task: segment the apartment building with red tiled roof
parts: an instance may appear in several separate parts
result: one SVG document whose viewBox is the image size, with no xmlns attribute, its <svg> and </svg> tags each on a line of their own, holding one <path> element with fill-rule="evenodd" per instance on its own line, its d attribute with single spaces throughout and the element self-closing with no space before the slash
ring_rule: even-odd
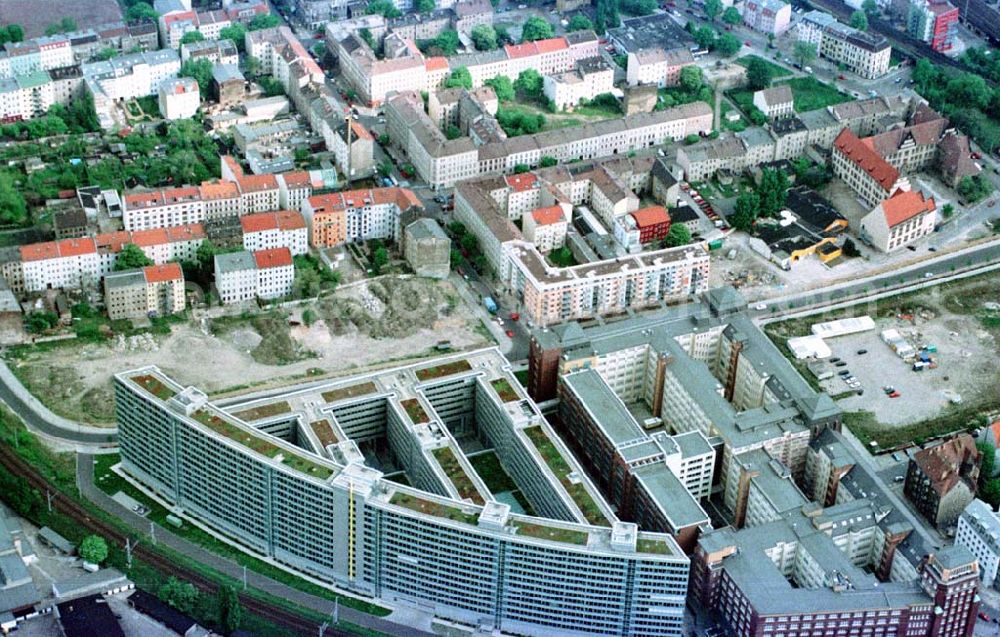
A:
<svg viewBox="0 0 1000 637">
<path fill-rule="evenodd" d="M 300 212 L 284 210 L 286 211 L 259 213 L 244 216 L 240 220 L 243 233 L 243 244 L 245 249 L 251 251 L 279 248 L 288 248 L 293 255 L 304 254 L 308 252 L 308 230 L 305 220 Z"/>
</svg>

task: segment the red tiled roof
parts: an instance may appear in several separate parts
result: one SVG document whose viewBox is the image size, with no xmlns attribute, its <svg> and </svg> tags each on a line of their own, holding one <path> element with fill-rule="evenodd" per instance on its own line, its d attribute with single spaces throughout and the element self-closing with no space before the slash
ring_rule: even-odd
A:
<svg viewBox="0 0 1000 637">
<path fill-rule="evenodd" d="M 531 172 L 512 175 L 506 177 L 506 183 L 516 192 L 524 192 L 534 187 L 537 182 L 537 177 Z"/>
<path fill-rule="evenodd" d="M 449 70 L 449 65 L 446 57 L 438 56 L 425 58 L 425 67 L 426 71 L 432 71 Z"/>
<path fill-rule="evenodd" d="M 66 239 L 57 242 L 58 251 L 60 257 L 65 257 L 80 256 L 86 254 L 92 254 L 96 253 L 96 243 L 92 237 L 82 238 Z"/>
<path fill-rule="evenodd" d="M 899 178 L 899 171 L 887 162 L 868 145 L 861 140 L 849 129 L 845 128 L 838 136 L 834 143 L 835 148 L 877 181 L 882 188 L 888 192 Z"/>
<path fill-rule="evenodd" d="M 46 242 L 20 246 L 21 262 L 27 262 L 58 258 L 59 254 L 58 248 L 55 242 Z"/>
<path fill-rule="evenodd" d="M 228 155 L 223 155 L 221 158 L 222 163 L 226 164 L 237 179 L 243 176 L 244 172 L 242 167 L 233 157 Z"/>
<path fill-rule="evenodd" d="M 411 207 L 422 207 L 421 202 L 411 190 L 405 188 L 390 187 L 365 190 L 356 190 L 315 196 L 309 198 L 310 205 L 319 212 L 326 212 L 339 209 L 356 208 L 373 205 L 394 204 L 401 210 L 405 210 Z"/>
<path fill-rule="evenodd" d="M 932 488 L 941 496 L 947 494 L 961 481 L 971 476 L 965 471 L 965 467 L 978 465 L 979 453 L 975 445 L 975 440 L 968 434 L 962 433 L 938 445 L 924 449 L 914 454 L 913 460 L 924 474 L 930 481 Z M 975 488 L 974 483 L 970 487 L 974 492 Z"/>
<path fill-rule="evenodd" d="M 239 183 L 241 191 L 246 192 L 259 192 L 269 190 L 278 190 L 277 178 L 272 174 L 261 174 L 259 175 L 246 175 L 239 179 Z"/>
<path fill-rule="evenodd" d="M 207 237 L 202 224 L 198 223 L 186 224 L 188 225 L 173 226 L 165 228 L 168 242 L 174 242 L 203 239 Z"/>
<path fill-rule="evenodd" d="M 131 233 L 127 231 L 117 231 L 119 232 L 106 233 L 97 235 L 95 239 L 97 248 L 102 251 L 106 251 L 116 253 L 120 251 L 124 245 L 131 242 Z"/>
<path fill-rule="evenodd" d="M 179 263 L 169 263 L 144 267 L 143 270 L 147 283 L 158 283 L 179 280 L 183 280 L 183 273 Z"/>
<path fill-rule="evenodd" d="M 291 172 L 279 173 L 286 186 L 292 188 L 302 188 L 311 186 L 311 178 L 308 171 L 289 171 Z"/>
<path fill-rule="evenodd" d="M 293 262 L 290 250 L 286 247 L 257 251 L 253 253 L 256 264 L 259 269 L 292 265 Z"/>
<path fill-rule="evenodd" d="M 632 213 L 638 227 L 643 228 L 654 226 L 665 223 L 670 223 L 670 218 L 669 214 L 665 208 L 661 206 L 652 206 L 640 209 Z"/>
<path fill-rule="evenodd" d="M 199 188 L 200 197 L 204 200 L 211 200 L 233 198 L 239 197 L 239 190 L 237 184 L 233 182 L 219 180 L 217 181 L 204 181 Z"/>
<path fill-rule="evenodd" d="M 259 213 L 246 215 L 240 218 L 240 222 L 244 233 L 251 233 L 277 229 L 277 222 L 276 215 L 270 211 L 263 213 Z"/>
<path fill-rule="evenodd" d="M 570 48 L 564 37 L 555 37 L 536 41 L 535 44 L 539 53 L 547 53 Z"/>
<path fill-rule="evenodd" d="M 532 211 L 532 216 L 536 224 L 541 225 L 548 225 L 558 223 L 564 221 L 564 214 L 562 209 L 559 205 L 547 206 L 549 207 L 538 208 Z"/>
<path fill-rule="evenodd" d="M 287 231 L 306 228 L 305 220 L 300 212 L 292 210 L 283 210 L 276 213 L 277 223 L 278 228 L 283 231 Z"/>
<path fill-rule="evenodd" d="M 189 11 L 163 16 L 162 18 L 167 29 L 175 22 L 182 21 L 190 21 L 194 24 L 198 24 L 197 15 L 194 11 Z"/>
<path fill-rule="evenodd" d="M 363 126 L 360 122 L 352 121 L 351 126 L 353 134 L 357 139 L 373 140 L 374 139 L 370 132 Z"/>
<path fill-rule="evenodd" d="M 922 191 L 910 191 L 898 190 L 890 197 L 881 203 L 887 224 L 891 228 L 904 222 L 918 215 L 935 210 L 935 202 L 933 198 L 925 198 Z"/>
<path fill-rule="evenodd" d="M 147 246 L 162 245 L 168 243 L 167 232 L 165 228 L 153 228 L 155 229 L 141 230 L 132 232 L 132 242 L 138 246 L 142 247 Z"/>
</svg>

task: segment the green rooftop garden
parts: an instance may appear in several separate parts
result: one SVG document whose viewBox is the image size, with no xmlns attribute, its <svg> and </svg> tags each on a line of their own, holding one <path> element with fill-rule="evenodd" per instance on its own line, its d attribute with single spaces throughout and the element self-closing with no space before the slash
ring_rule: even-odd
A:
<svg viewBox="0 0 1000 637">
<path fill-rule="evenodd" d="M 390 500 L 390 504 L 400 506 L 418 512 L 436 517 L 439 517 L 471 525 L 476 525 L 478 521 L 478 513 L 469 514 L 456 507 L 448 506 L 434 501 L 422 499 L 415 496 L 397 491 Z"/>
<path fill-rule="evenodd" d="M 248 422 L 267 418 L 291 412 L 291 407 L 288 402 L 280 401 L 282 402 L 271 403 L 234 413 L 234 416 Z"/>
<path fill-rule="evenodd" d="M 482 497 L 469 477 L 464 470 L 458 459 L 449 446 L 431 451 L 444 471 L 455 486 L 459 493 L 460 498 L 464 499 L 467 498 L 480 505 L 485 503 Z"/>
<path fill-rule="evenodd" d="M 377 391 L 376 385 L 372 382 L 366 382 L 359 384 L 335 389 L 324 392 L 321 395 L 325 402 L 330 403 L 349 398 L 371 394 Z"/>
<path fill-rule="evenodd" d="M 499 396 L 502 401 L 507 402 L 518 400 L 520 397 L 506 378 L 494 379 L 491 383 L 490 383 Z"/>
<path fill-rule="evenodd" d="M 401 401 L 401 405 L 413 423 L 417 424 L 429 422 L 429 418 L 417 398 L 412 398 Z"/>
<path fill-rule="evenodd" d="M 322 445 L 325 447 L 339 442 L 329 421 L 325 419 L 310 422 L 310 426 Z"/>
<path fill-rule="evenodd" d="M 324 479 L 328 478 L 333 474 L 332 470 L 276 445 L 262 437 L 253 434 L 206 410 L 198 410 L 191 415 L 194 419 L 218 433 L 260 454 L 273 459 L 280 455 L 282 464 L 302 473 Z"/>
<path fill-rule="evenodd" d="M 672 554 L 672 549 L 669 543 L 663 540 L 655 539 L 637 539 L 636 551 L 640 553 L 661 554 Z"/>
<path fill-rule="evenodd" d="M 155 377 L 151 375 L 140 375 L 135 376 L 130 379 L 148 392 L 154 395 L 158 398 L 165 401 L 176 395 L 174 391 L 168 387 Z"/>
<path fill-rule="evenodd" d="M 459 373 L 471 370 L 471 366 L 467 360 L 462 359 L 456 361 L 418 370 L 415 373 L 418 380 L 425 381 Z"/>
<path fill-rule="evenodd" d="M 551 540 L 558 542 L 582 545 L 586 545 L 588 538 L 588 533 L 582 531 L 546 526 L 519 521 L 515 521 L 514 524 L 520 534 L 537 538 Z"/>
<path fill-rule="evenodd" d="M 572 470 L 562 455 L 539 425 L 525 429 L 524 431 L 554 474 L 580 509 L 589 523 L 600 526 L 610 526 L 597 504 L 586 489 L 582 482 L 573 484 L 568 477 Z"/>
</svg>

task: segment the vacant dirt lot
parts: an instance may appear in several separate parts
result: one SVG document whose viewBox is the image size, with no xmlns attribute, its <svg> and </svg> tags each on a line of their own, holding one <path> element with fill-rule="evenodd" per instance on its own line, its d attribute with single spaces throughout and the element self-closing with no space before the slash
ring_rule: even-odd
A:
<svg viewBox="0 0 1000 637">
<path fill-rule="evenodd" d="M 121 10 L 116 0 L 3 0 L 0 4 L 0 24 L 20 24 L 24 29 L 26 38 L 32 38 L 43 35 L 47 27 L 67 17 L 73 19 L 80 29 L 122 20 Z"/>
<path fill-rule="evenodd" d="M 854 395 L 839 377 L 820 382 L 820 386 L 834 396 L 846 413 L 845 422 L 863 442 L 875 441 L 884 449 L 965 428 L 977 415 L 993 413 L 1000 405 L 1000 397 L 996 389 L 1000 380 L 1000 368 L 996 363 L 1000 350 L 1000 278 L 985 276 L 935 287 L 916 293 L 884 300 L 818 318 L 800 319 L 767 326 L 768 333 L 782 346 L 787 337 L 807 334 L 813 322 L 866 313 L 876 319 L 876 330 L 827 340 L 834 357 L 840 357 L 848 365 L 832 368 L 836 371 L 848 370 L 860 381 L 865 394 Z M 880 339 L 881 330 L 895 327 L 914 348 L 934 344 L 936 368 L 916 372 Z M 881 389 L 889 384 L 902 394 L 894 399 L 887 397 Z M 801 361 L 795 364 L 808 376 Z M 961 402 L 952 402 L 952 396 L 961 398 Z M 856 353 L 862 349 L 868 350 L 863 356 Z"/>
<path fill-rule="evenodd" d="M 339 375 L 368 366 L 433 355 L 436 342 L 448 339 L 454 349 L 467 349 L 490 344 L 473 313 L 461 304 L 452 284 L 422 279 L 388 279 L 346 287 L 318 305 L 237 318 L 227 318 L 175 326 L 170 336 L 143 336 L 84 345 L 75 343 L 47 348 L 20 349 L 9 361 L 12 369 L 41 401 L 63 416 L 93 424 L 111 423 L 113 416 L 111 377 L 116 372 L 145 365 L 157 365 L 180 382 L 216 393 L 239 387 L 279 384 L 303 376 Z"/>
</svg>

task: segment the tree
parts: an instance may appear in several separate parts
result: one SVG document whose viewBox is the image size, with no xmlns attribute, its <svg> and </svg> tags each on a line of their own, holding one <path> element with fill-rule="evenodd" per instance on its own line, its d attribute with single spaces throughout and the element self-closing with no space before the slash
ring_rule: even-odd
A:
<svg viewBox="0 0 1000 637">
<path fill-rule="evenodd" d="M 25 321 L 25 329 L 30 333 L 39 334 L 53 328 L 58 324 L 59 318 L 56 313 L 48 311 L 37 311 L 26 314 Z"/>
<path fill-rule="evenodd" d="M 488 51 L 496 49 L 498 45 L 496 30 L 490 25 L 484 23 L 473 28 L 470 33 L 470 36 L 476 49 L 480 51 Z"/>
<path fill-rule="evenodd" d="M 72 32 L 77 30 L 77 22 L 72 18 L 68 17 L 64 17 L 57 23 L 50 24 L 45 31 L 46 35 L 54 35 L 60 33 Z"/>
<path fill-rule="evenodd" d="M 726 8 L 722 15 L 722 20 L 725 24 L 732 25 L 736 25 L 740 23 L 742 19 L 742 17 L 738 9 L 731 6 Z"/>
<path fill-rule="evenodd" d="M 106 559 L 108 555 L 108 547 L 106 542 L 103 537 L 96 535 L 88 535 L 81 543 L 79 549 L 79 556 L 87 563 L 98 565 Z"/>
<path fill-rule="evenodd" d="M 992 479 L 995 471 L 995 461 L 996 451 L 994 447 L 987 442 L 977 442 L 976 447 L 981 455 L 978 487 L 982 488 L 986 482 Z"/>
<path fill-rule="evenodd" d="M 143 267 L 155 264 L 142 250 L 140 247 L 132 243 L 126 243 L 116 257 L 113 270 L 118 271 Z"/>
<path fill-rule="evenodd" d="M 509 102 L 515 98 L 515 94 L 514 85 L 510 78 L 504 75 L 499 75 L 484 82 L 484 85 L 492 87 L 497 97 L 500 102 Z"/>
<path fill-rule="evenodd" d="M 23 41 L 24 37 L 23 28 L 17 24 L 11 24 L 4 27 L 0 27 L 0 45 L 9 42 L 17 43 Z"/>
<path fill-rule="evenodd" d="M 457 32 L 453 30 L 444 30 L 435 38 L 428 43 L 429 47 L 437 48 L 444 57 L 450 57 L 455 55 L 461 43 Z"/>
<path fill-rule="evenodd" d="M 477 237 L 470 233 L 465 233 L 460 240 L 461 247 L 467 252 L 471 253 L 476 251 L 479 246 Z"/>
<path fill-rule="evenodd" d="M 459 88 L 472 89 L 472 77 L 467 67 L 463 66 L 453 70 L 450 76 L 444 85 L 444 88 Z"/>
<path fill-rule="evenodd" d="M 948 203 L 943 206 L 942 211 L 942 215 L 944 219 L 950 218 L 954 213 L 954 205 Z"/>
<path fill-rule="evenodd" d="M 772 70 L 768 62 L 758 57 L 754 56 L 749 58 L 746 65 L 746 73 L 748 88 L 754 91 L 765 89 L 769 87 L 772 79 Z"/>
<path fill-rule="evenodd" d="M 975 176 L 965 176 L 959 183 L 956 189 L 962 199 L 969 203 L 974 203 L 984 198 L 991 193 L 993 189 L 989 182 L 978 175 Z"/>
<path fill-rule="evenodd" d="M 281 25 L 281 20 L 278 16 L 271 14 L 260 14 L 252 18 L 248 26 L 248 31 L 254 31 L 276 27 Z"/>
<path fill-rule="evenodd" d="M 138 2 L 129 7 L 126 13 L 126 19 L 130 22 L 134 23 L 145 22 L 156 22 L 159 16 L 158 12 L 147 2 Z"/>
<path fill-rule="evenodd" d="M 452 140 L 457 139 L 462 136 L 461 130 L 456 126 L 452 124 L 448 124 L 445 131 L 446 137 L 447 139 Z"/>
<path fill-rule="evenodd" d="M 628 14 L 635 16 L 642 16 L 649 15 L 656 12 L 658 6 L 656 0 L 621 0 L 621 10 Z"/>
<path fill-rule="evenodd" d="M 984 78 L 972 73 L 962 73 L 948 81 L 946 90 L 948 98 L 951 103 L 974 107 L 980 109 L 984 109 L 989 105 L 992 96 L 991 91 Z"/>
<path fill-rule="evenodd" d="M 701 139 L 699 135 L 693 133 L 685 136 L 685 145 L 692 145 L 698 143 Z"/>
<path fill-rule="evenodd" d="M 213 65 L 211 61 L 205 58 L 189 59 L 181 65 L 178 76 L 193 78 L 198 84 L 201 97 L 204 99 L 208 97 L 212 77 Z"/>
<path fill-rule="evenodd" d="M 723 5 L 721 0 L 706 0 L 703 7 L 703 11 L 710 22 L 714 22 L 716 18 L 723 10 Z"/>
<path fill-rule="evenodd" d="M 99 51 L 95 56 L 96 60 L 105 61 L 110 60 L 118 55 L 118 50 L 112 47 L 105 47 Z"/>
<path fill-rule="evenodd" d="M 242 609 L 237 591 L 231 586 L 227 585 L 221 585 L 218 591 L 218 609 L 219 623 L 222 630 L 223 634 L 227 635 L 231 634 L 240 628 L 242 621 Z M 315 313 L 307 309 L 303 314 L 303 322 L 307 314 L 312 312 L 313 320 L 315 320 Z"/>
<path fill-rule="evenodd" d="M 530 171 L 530 167 L 526 164 L 519 163 L 514 166 L 514 174 L 522 174 L 526 173 Z"/>
<path fill-rule="evenodd" d="M 594 29 L 594 25 L 589 18 L 582 14 L 576 13 L 569 21 L 566 31 L 571 32 L 583 30 L 590 30 Z"/>
<path fill-rule="evenodd" d="M 27 205 L 22 193 L 17 187 L 13 177 L 8 172 L 0 172 L 0 221 L 6 224 L 23 225 L 28 222 L 28 216 Z"/>
<path fill-rule="evenodd" d="M 849 24 L 853 28 L 863 31 L 867 31 L 868 27 L 868 18 L 864 11 L 856 10 L 851 14 Z"/>
<path fill-rule="evenodd" d="M 185 33 L 181 39 L 180 44 L 188 44 L 196 42 L 204 41 L 205 39 L 204 35 L 200 31 L 196 30 L 192 30 Z"/>
<path fill-rule="evenodd" d="M 795 42 L 793 49 L 793 57 L 803 67 L 811 63 L 816 58 L 817 52 L 817 48 L 815 43 L 800 40 Z"/>
<path fill-rule="evenodd" d="M 854 258 L 860 256 L 860 252 L 857 248 L 856 244 L 850 237 L 846 238 L 842 248 L 843 253 L 845 256 Z"/>
<path fill-rule="evenodd" d="M 418 13 L 429 13 L 434 11 L 436 7 L 434 0 L 417 0 L 414 4 L 414 10 Z"/>
<path fill-rule="evenodd" d="M 533 134 L 539 132 L 544 126 L 546 121 L 544 116 L 540 114 L 536 115 L 518 110 L 499 109 L 496 115 L 497 120 L 507 135 L 511 137 L 528 134 Z"/>
<path fill-rule="evenodd" d="M 384 266 L 388 264 L 389 256 L 387 248 L 383 245 L 379 244 L 372 252 L 372 266 L 375 274 L 379 274 Z"/>
<path fill-rule="evenodd" d="M 536 98 L 541 94 L 543 86 L 543 78 L 536 69 L 526 69 L 520 73 L 517 79 L 514 83 L 514 88 L 519 92 L 529 97 Z"/>
<path fill-rule="evenodd" d="M 730 57 L 736 54 L 742 47 L 742 43 L 737 37 L 730 33 L 723 33 L 715 42 L 714 47 L 716 52 L 725 57 Z"/>
<path fill-rule="evenodd" d="M 880 13 L 880 9 L 876 1 L 877 0 L 863 0 L 861 7 L 867 16 L 873 18 L 878 17 Z"/>
<path fill-rule="evenodd" d="M 762 170 L 761 182 L 756 191 L 759 196 L 759 216 L 774 217 L 785 206 L 789 184 L 788 178 L 784 171 L 770 168 Z"/>
<path fill-rule="evenodd" d="M 165 583 L 161 585 L 158 591 L 158 597 L 168 604 L 172 606 L 183 613 L 190 613 L 193 609 L 198 599 L 199 594 L 196 588 L 192 584 L 179 580 L 172 575 Z"/>
<path fill-rule="evenodd" d="M 671 224 L 664 241 L 665 247 L 677 247 L 689 244 L 692 239 L 690 231 L 686 225 L 679 223 Z"/>
<path fill-rule="evenodd" d="M 987 481 L 981 490 L 979 497 L 989 504 L 994 510 L 1000 503 L 1000 478 L 994 478 Z"/>
<path fill-rule="evenodd" d="M 712 28 L 705 26 L 699 28 L 692 34 L 695 41 L 700 48 L 705 49 L 711 48 L 715 42 L 716 38 L 716 33 Z"/>
<path fill-rule="evenodd" d="M 554 157 L 546 155 L 541 157 L 539 165 L 543 168 L 555 166 L 558 164 L 558 160 Z"/>
<path fill-rule="evenodd" d="M 378 14 L 388 18 L 398 17 L 402 15 L 400 11 L 395 7 L 393 3 L 388 0 L 372 0 L 367 6 L 367 14 Z"/>
<path fill-rule="evenodd" d="M 239 23 L 233 23 L 233 24 L 220 30 L 219 35 L 219 40 L 227 39 L 231 40 L 240 52 L 245 52 L 245 36 L 247 31 L 245 26 Z"/>
<path fill-rule="evenodd" d="M 703 72 L 701 68 L 693 64 L 682 67 L 679 78 L 680 85 L 687 93 L 697 93 L 703 84 Z"/>
<path fill-rule="evenodd" d="M 743 192 L 738 197 L 735 203 L 734 211 L 729 220 L 732 225 L 735 229 L 748 232 L 752 227 L 754 222 L 758 216 L 760 205 L 758 196 L 752 192 Z"/>
<path fill-rule="evenodd" d="M 537 16 L 534 16 L 526 20 L 522 28 L 522 41 L 527 42 L 545 39 L 552 38 L 554 34 L 552 25 L 544 19 Z"/>
</svg>

